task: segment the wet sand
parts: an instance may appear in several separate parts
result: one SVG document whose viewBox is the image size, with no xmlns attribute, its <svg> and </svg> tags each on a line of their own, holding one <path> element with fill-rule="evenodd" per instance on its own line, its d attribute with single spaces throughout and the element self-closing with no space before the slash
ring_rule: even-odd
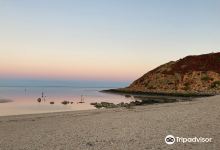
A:
<svg viewBox="0 0 220 150">
<path fill-rule="evenodd" d="M 0 149 L 3 150 L 36 150 L 100 150 L 126 150 L 167 149 L 177 150 L 175 149 L 212 150 L 216 150 L 220 148 L 220 96 L 213 96 L 215 97 L 201 98 L 193 101 L 164 104 L 158 104 L 136 107 L 132 109 L 123 108 L 95 110 L 77 111 L 29 115 L 10 116 L 0 117 Z M 167 145 L 164 141 L 164 137 L 169 134 L 180 137 L 206 137 L 213 138 L 212 143 L 175 143 L 172 145 Z"/>
</svg>

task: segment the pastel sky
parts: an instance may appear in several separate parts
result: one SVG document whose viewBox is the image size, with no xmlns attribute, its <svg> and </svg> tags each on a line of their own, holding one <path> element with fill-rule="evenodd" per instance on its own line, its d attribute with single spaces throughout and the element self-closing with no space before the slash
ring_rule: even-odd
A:
<svg viewBox="0 0 220 150">
<path fill-rule="evenodd" d="M 0 78 L 56 79 L 75 80 L 97 80 L 120 81 L 132 81 L 157 66 L 171 60 L 176 60 L 187 55 L 191 55 L 214 52 L 218 51 L 220 46 L 220 0 L 0 0 Z"/>
</svg>

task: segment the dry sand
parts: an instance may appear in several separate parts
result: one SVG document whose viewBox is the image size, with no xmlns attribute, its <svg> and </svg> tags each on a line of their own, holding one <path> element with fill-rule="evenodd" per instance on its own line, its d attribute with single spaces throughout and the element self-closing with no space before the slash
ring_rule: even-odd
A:
<svg viewBox="0 0 220 150">
<path fill-rule="evenodd" d="M 33 150 L 115 150 L 134 150 L 159 149 L 188 150 L 192 149 L 199 150 L 220 150 L 220 96 L 213 97 L 199 99 L 195 101 L 164 104 L 159 104 L 136 107 L 133 109 L 116 109 L 100 110 L 82 111 L 28 115 L 14 116 L 0 117 L 0 149 L 3 150 Z M 175 143 L 172 145 L 167 145 L 164 141 L 164 137 L 169 134 L 181 137 L 206 137 L 213 138 L 212 143 Z"/>
</svg>

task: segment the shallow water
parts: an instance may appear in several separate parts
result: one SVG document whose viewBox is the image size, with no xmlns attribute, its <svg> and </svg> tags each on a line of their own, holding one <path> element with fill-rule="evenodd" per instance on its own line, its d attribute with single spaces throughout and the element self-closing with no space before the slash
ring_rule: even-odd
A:
<svg viewBox="0 0 220 150">
<path fill-rule="evenodd" d="M 99 92 L 100 90 L 109 89 L 107 88 L 86 88 L 64 87 L 9 87 L 0 87 L 0 99 L 12 100 L 12 102 L 4 103 L 0 103 L 0 116 L 12 115 L 27 114 L 41 113 L 54 112 L 66 111 L 83 110 L 95 109 L 94 106 L 90 105 L 91 102 L 101 102 L 101 101 L 117 103 L 122 102 L 129 102 L 133 99 L 127 98 L 121 95 Z M 46 100 L 41 102 L 37 102 L 37 98 L 42 96 L 43 91 Z M 73 102 L 73 104 L 64 105 L 60 103 L 65 100 Z M 81 95 L 86 103 L 77 103 L 81 101 Z M 50 104 L 51 101 L 55 102 L 55 104 Z"/>
</svg>

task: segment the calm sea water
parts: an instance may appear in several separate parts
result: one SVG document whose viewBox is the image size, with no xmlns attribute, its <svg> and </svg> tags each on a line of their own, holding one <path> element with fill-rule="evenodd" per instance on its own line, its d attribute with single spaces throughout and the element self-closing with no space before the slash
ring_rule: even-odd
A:
<svg viewBox="0 0 220 150">
<path fill-rule="evenodd" d="M 87 88 L 65 87 L 0 87 L 0 99 L 12 100 L 12 102 L 4 103 L 0 103 L 0 116 L 12 115 L 27 114 L 41 113 L 54 112 L 66 111 L 83 110 L 95 109 L 95 107 L 89 104 L 92 102 L 99 102 L 103 101 L 116 103 L 123 102 L 129 102 L 132 100 L 129 98 L 127 98 L 122 95 L 104 93 L 99 91 L 110 88 L 93 88 L 91 87 Z M 42 97 L 42 91 L 46 97 L 44 102 L 43 100 L 41 103 L 37 102 L 37 98 Z M 73 104 L 64 105 L 60 103 L 65 100 L 73 102 Z M 81 95 L 86 103 L 78 103 L 81 99 Z M 55 102 L 55 104 L 50 104 L 51 101 Z"/>
</svg>

